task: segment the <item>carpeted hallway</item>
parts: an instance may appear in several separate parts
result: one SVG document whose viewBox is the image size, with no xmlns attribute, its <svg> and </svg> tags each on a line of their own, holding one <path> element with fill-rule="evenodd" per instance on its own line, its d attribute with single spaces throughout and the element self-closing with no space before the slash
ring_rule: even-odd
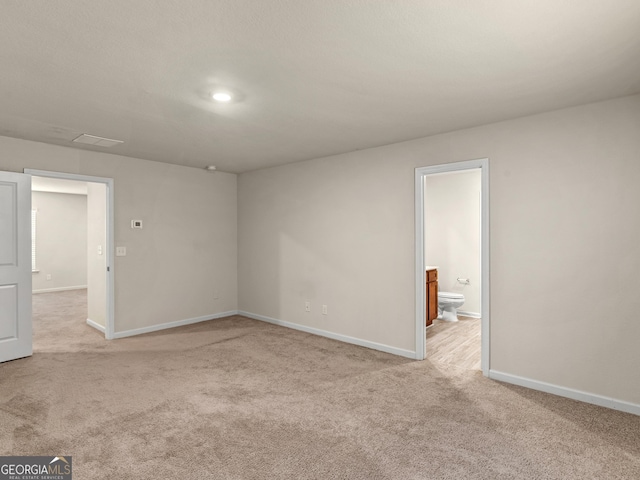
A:
<svg viewBox="0 0 640 480">
<path fill-rule="evenodd" d="M 417 362 L 236 316 L 142 336 L 106 342 L 101 334 L 85 324 L 77 292 L 34 295 L 34 356 L 0 365 L 0 454 L 71 455 L 76 479 L 468 479 L 640 479 L 640 417 L 491 381 L 478 373 L 428 362 Z M 41 314 L 46 304 L 55 304 L 55 313 Z"/>
</svg>

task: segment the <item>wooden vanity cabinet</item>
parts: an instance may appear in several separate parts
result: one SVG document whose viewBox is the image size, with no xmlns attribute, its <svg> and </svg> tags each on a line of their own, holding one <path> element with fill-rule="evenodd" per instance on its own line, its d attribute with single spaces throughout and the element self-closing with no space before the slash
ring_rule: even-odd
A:
<svg viewBox="0 0 640 480">
<path fill-rule="evenodd" d="M 434 319 L 436 319 L 438 315 L 438 299 L 437 294 L 438 290 L 437 273 L 437 269 L 433 269 L 429 270 L 426 270 L 426 326 L 432 325 Z"/>
</svg>

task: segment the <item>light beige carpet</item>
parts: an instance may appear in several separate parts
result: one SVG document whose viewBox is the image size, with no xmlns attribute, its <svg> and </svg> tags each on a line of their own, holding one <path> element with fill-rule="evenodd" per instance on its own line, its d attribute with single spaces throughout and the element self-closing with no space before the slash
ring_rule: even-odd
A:
<svg viewBox="0 0 640 480">
<path fill-rule="evenodd" d="M 491 381 L 478 372 L 413 361 L 236 316 L 142 336 L 108 342 L 84 323 L 85 312 L 78 306 L 78 292 L 35 295 L 35 356 L 0 365 L 0 454 L 72 455 L 75 479 L 559 479 L 640 479 L 640 417 Z M 54 305 L 54 313 L 40 314 L 47 303 Z"/>
</svg>

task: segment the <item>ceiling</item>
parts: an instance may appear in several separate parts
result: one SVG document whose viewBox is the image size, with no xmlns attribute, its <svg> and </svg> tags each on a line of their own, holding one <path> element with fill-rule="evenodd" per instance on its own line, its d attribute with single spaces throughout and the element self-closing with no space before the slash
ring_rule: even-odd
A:
<svg viewBox="0 0 640 480">
<path fill-rule="evenodd" d="M 73 180 L 44 177 L 32 176 L 31 183 L 31 190 L 41 192 L 60 193 L 84 195 L 87 195 L 88 189 L 87 182 Z"/>
<path fill-rule="evenodd" d="M 236 173 L 372 147 L 546 111 L 640 92 L 640 0 L 397 0 L 198 0 L 168 1 L 0 0 L 0 135 L 201 168 L 215 164 L 219 170 Z M 125 141 L 111 148 L 70 143 L 83 133 Z M 218 86 L 234 92 L 234 101 L 224 104 L 213 103 L 209 94 Z"/>
</svg>

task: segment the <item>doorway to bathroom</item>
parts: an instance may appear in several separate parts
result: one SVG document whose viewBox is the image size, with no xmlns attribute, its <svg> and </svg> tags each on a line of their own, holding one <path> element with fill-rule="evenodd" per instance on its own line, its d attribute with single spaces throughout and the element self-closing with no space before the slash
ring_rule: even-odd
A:
<svg viewBox="0 0 640 480">
<path fill-rule="evenodd" d="M 416 208 L 416 348 L 417 358 L 450 364 L 465 369 L 481 369 L 486 376 L 489 370 L 489 251 L 488 158 L 417 168 L 415 176 Z M 432 320 L 433 301 L 439 303 L 439 318 Z M 433 279 L 437 279 L 438 298 L 434 298 Z"/>
</svg>

